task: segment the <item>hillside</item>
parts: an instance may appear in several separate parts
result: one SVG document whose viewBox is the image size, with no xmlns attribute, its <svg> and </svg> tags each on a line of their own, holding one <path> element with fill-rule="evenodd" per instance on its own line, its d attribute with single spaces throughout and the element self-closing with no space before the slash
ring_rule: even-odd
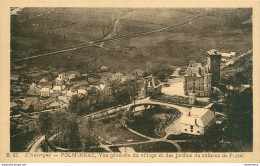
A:
<svg viewBox="0 0 260 166">
<path fill-rule="evenodd" d="M 246 55 L 238 59 L 235 63 L 230 65 L 226 67 L 221 70 L 222 80 L 221 78 L 222 83 L 229 84 L 237 86 L 240 86 L 240 84 L 252 84 L 252 80 L 253 80 L 252 76 L 253 69 L 252 54 L 246 54 Z"/>
<path fill-rule="evenodd" d="M 116 71 L 130 71 L 136 68 L 145 69 L 145 63 L 150 60 L 154 65 L 163 64 L 182 66 L 187 65 L 190 59 L 194 59 L 198 61 L 202 60 L 206 57 L 205 52 L 210 49 L 214 48 L 222 52 L 226 52 L 235 51 L 239 53 L 245 52 L 252 47 L 252 25 L 251 21 L 252 9 L 208 9 L 200 8 L 196 9 L 188 8 L 169 8 L 133 9 L 128 8 L 124 9 L 110 8 L 103 9 L 99 8 L 24 8 L 20 14 L 11 16 L 11 60 L 13 60 L 64 49 L 80 44 L 102 39 L 116 38 L 122 36 L 145 32 L 174 25 L 188 19 L 199 15 L 200 17 L 193 22 L 192 18 L 188 24 L 167 30 L 137 37 L 129 38 L 106 43 L 101 46 L 89 47 L 83 48 L 68 52 L 51 55 L 35 59 L 24 61 L 16 64 L 23 64 L 29 67 L 37 66 L 45 68 L 49 66 L 55 67 L 72 68 L 76 68 L 83 71 L 88 71 L 96 69 L 103 65 L 107 66 Z"/>
</svg>

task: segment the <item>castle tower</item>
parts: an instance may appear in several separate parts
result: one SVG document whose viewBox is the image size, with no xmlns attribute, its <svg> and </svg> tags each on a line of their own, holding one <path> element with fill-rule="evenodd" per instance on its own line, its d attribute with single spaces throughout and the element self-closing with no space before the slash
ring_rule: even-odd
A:
<svg viewBox="0 0 260 166">
<path fill-rule="evenodd" d="M 209 73 L 212 73 L 211 84 L 213 86 L 217 86 L 219 82 L 220 78 L 220 68 L 221 56 L 221 52 L 220 54 L 217 50 L 213 49 L 209 51 L 207 51 L 208 58 L 207 63 L 207 64 L 209 71 Z"/>
</svg>

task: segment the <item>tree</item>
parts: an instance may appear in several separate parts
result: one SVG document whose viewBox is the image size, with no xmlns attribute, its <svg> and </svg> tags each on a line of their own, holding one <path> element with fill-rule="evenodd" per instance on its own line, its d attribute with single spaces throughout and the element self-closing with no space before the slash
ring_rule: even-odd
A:
<svg viewBox="0 0 260 166">
<path fill-rule="evenodd" d="M 217 89 L 213 91 L 212 91 L 210 95 L 210 98 L 215 101 L 216 101 L 217 105 L 219 100 L 220 99 L 218 90 Z"/>
<path fill-rule="evenodd" d="M 120 103 L 117 99 L 118 99 L 119 85 L 119 83 L 117 82 L 111 82 L 111 89 L 113 98 L 113 102 L 116 106 L 117 105 Z"/>
<path fill-rule="evenodd" d="M 167 76 L 166 72 L 163 71 L 159 71 L 161 72 L 157 72 L 159 73 L 157 74 L 160 80 L 164 80 L 168 77 Z"/>
<path fill-rule="evenodd" d="M 71 115 L 66 118 L 66 122 L 62 131 L 60 134 L 60 140 L 61 146 L 66 148 L 70 148 L 74 149 L 75 148 L 79 148 L 81 145 L 79 134 L 79 128 L 76 117 L 72 115 Z"/>
<path fill-rule="evenodd" d="M 68 117 L 69 116 L 68 113 L 67 113 L 63 111 L 57 111 L 56 113 L 55 111 L 53 118 L 54 116 L 53 124 L 53 128 L 58 138 L 59 143 L 59 145 L 61 141 L 60 136 L 61 134 L 65 129 Z"/>
<path fill-rule="evenodd" d="M 237 72 L 233 77 L 233 85 L 237 87 L 238 87 L 242 84 L 245 83 L 247 83 L 248 79 L 247 81 L 246 78 L 244 76 L 242 72 Z"/>
<path fill-rule="evenodd" d="M 83 150 L 84 151 L 91 151 L 91 146 L 96 146 L 97 149 L 99 144 L 96 137 L 93 129 L 95 126 L 95 125 L 94 121 L 90 118 L 87 118 L 82 121 L 82 124 L 80 128 L 80 136 L 82 144 Z"/>
<path fill-rule="evenodd" d="M 75 96 L 72 96 L 71 100 L 70 100 L 68 108 L 69 112 L 79 114 L 77 115 L 82 115 L 86 113 L 90 110 L 90 106 L 86 98 L 85 97 L 81 97 L 77 95 L 73 95 Z"/>
<path fill-rule="evenodd" d="M 79 99 L 78 95 L 73 95 L 70 100 L 69 103 L 69 104 L 68 108 L 70 112 L 75 113 L 76 113 L 78 109 L 77 110 L 78 106 Z"/>
<path fill-rule="evenodd" d="M 38 118 L 39 128 L 40 132 L 44 135 L 45 135 L 45 136 L 47 140 L 51 132 L 53 123 L 53 117 L 51 113 L 49 112 L 41 112 Z"/>
</svg>

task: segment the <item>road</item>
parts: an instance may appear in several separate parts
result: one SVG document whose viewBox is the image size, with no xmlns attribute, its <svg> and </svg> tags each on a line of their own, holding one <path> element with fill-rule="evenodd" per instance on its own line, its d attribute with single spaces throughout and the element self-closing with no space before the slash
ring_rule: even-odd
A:
<svg viewBox="0 0 260 166">
<path fill-rule="evenodd" d="M 183 26 L 191 23 L 200 19 L 205 16 L 207 11 L 205 11 L 200 14 L 196 15 L 197 16 L 187 18 L 183 20 L 183 21 L 173 25 L 149 31 L 137 33 L 129 35 L 121 36 L 116 38 L 104 39 L 98 40 L 91 42 L 81 44 L 73 47 L 74 48 L 69 48 L 61 50 L 43 54 L 32 56 L 30 57 L 13 60 L 10 62 L 16 62 L 25 60 L 32 59 L 44 56 L 67 52 L 83 48 L 88 47 L 99 45 L 103 43 L 118 41 L 125 39 L 131 38 L 138 37 L 164 31 L 169 30 L 174 28 Z"/>
<path fill-rule="evenodd" d="M 39 152 L 40 151 L 39 147 L 41 143 L 45 140 L 45 135 L 43 136 L 41 136 L 34 144 L 31 148 L 29 152 Z"/>
</svg>

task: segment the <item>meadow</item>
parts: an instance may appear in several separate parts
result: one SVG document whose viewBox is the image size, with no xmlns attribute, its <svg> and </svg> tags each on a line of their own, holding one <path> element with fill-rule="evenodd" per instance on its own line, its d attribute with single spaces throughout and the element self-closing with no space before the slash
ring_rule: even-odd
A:
<svg viewBox="0 0 260 166">
<path fill-rule="evenodd" d="M 68 48 L 76 45 L 106 38 L 116 38 L 122 36 L 145 32 L 152 30 L 175 25 L 185 20 L 191 20 L 188 24 L 167 30 L 137 37 L 129 38 L 106 43 L 102 45 L 107 48 L 95 47 L 91 47 L 83 48 L 73 51 L 51 55 L 36 59 L 22 62 L 29 66 L 39 66 L 43 68 L 47 66 L 68 68 L 76 68 L 83 71 L 88 71 L 95 70 L 104 65 L 115 71 L 131 71 L 136 68 L 145 69 L 145 64 L 148 60 L 155 64 L 165 64 L 179 66 L 185 66 L 189 63 L 190 59 L 201 61 L 206 58 L 205 52 L 210 49 L 214 48 L 222 52 L 229 52 L 234 51 L 238 53 L 242 53 L 248 51 L 252 46 L 252 25 L 251 21 L 252 9 L 220 9 L 214 8 L 210 9 L 200 8 L 141 8 L 137 9 L 133 8 L 108 8 L 104 9 L 100 8 L 24 8 L 20 15 L 11 16 L 11 60 L 13 60 Z M 198 15 L 202 15 L 196 20 L 190 19 Z"/>
</svg>

